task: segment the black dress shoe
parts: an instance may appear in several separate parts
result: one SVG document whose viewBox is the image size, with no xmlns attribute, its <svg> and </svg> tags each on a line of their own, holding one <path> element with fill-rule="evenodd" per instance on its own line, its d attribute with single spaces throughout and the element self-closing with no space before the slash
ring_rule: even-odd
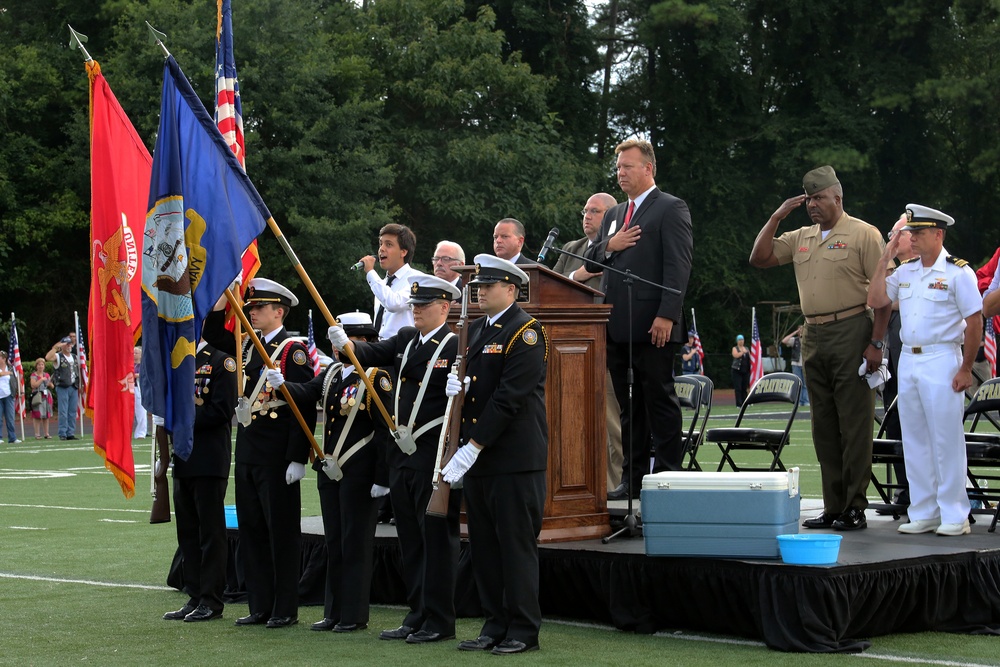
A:
<svg viewBox="0 0 1000 667">
<path fill-rule="evenodd" d="M 235 626 L 246 626 L 263 624 L 267 623 L 267 616 L 262 613 L 252 613 L 247 616 L 238 618 L 235 622 Z"/>
<path fill-rule="evenodd" d="M 628 498 L 629 492 L 629 486 L 624 483 L 620 484 L 613 490 L 608 492 L 607 497 L 608 500 L 624 500 Z"/>
<path fill-rule="evenodd" d="M 455 639 L 455 634 L 446 635 L 441 633 L 423 630 L 421 630 L 411 634 L 406 638 L 406 642 L 412 644 L 430 643 L 445 640 Z"/>
<path fill-rule="evenodd" d="M 409 635 L 415 633 L 416 629 L 406 625 L 402 625 L 395 630 L 384 630 L 379 633 L 379 639 L 390 640 L 401 639 L 405 640 Z"/>
<path fill-rule="evenodd" d="M 291 626 L 297 624 L 298 621 L 297 616 L 288 616 L 286 617 L 271 617 L 266 624 L 266 628 L 282 628 Z"/>
<path fill-rule="evenodd" d="M 163 620 L 183 620 L 189 614 L 196 610 L 196 606 L 189 604 L 185 604 L 182 608 L 175 611 L 168 612 L 163 615 Z"/>
<path fill-rule="evenodd" d="M 841 531 L 863 529 L 867 527 L 867 523 L 864 511 L 856 508 L 851 508 L 835 520 L 832 527 L 836 530 Z"/>
<path fill-rule="evenodd" d="M 75 440 L 79 439 L 78 437 L 74 435 L 71 435 L 66 437 L 66 440 Z"/>
<path fill-rule="evenodd" d="M 368 625 L 363 623 L 361 624 L 355 623 L 345 624 L 339 623 L 334 626 L 333 631 L 339 633 L 346 633 L 361 630 L 367 629 Z"/>
<path fill-rule="evenodd" d="M 316 631 L 329 631 L 334 629 L 334 627 L 338 625 L 338 620 L 328 618 L 324 618 L 321 620 L 310 625 L 310 629 Z"/>
<path fill-rule="evenodd" d="M 529 645 L 518 640 L 508 638 L 503 641 L 492 649 L 491 653 L 499 655 L 521 653 L 540 649 L 537 643 Z"/>
<path fill-rule="evenodd" d="M 214 610 L 205 605 L 199 605 L 197 608 L 184 617 L 184 622 L 196 622 L 207 621 L 223 617 L 223 609 Z"/>
<path fill-rule="evenodd" d="M 487 651 L 495 647 L 499 642 L 491 637 L 483 635 L 474 640 L 465 640 L 459 643 L 458 649 L 464 651 Z"/>
<path fill-rule="evenodd" d="M 803 527 L 814 529 L 820 529 L 832 527 L 837 518 L 835 515 L 823 513 L 814 518 L 806 520 L 802 524 Z"/>
</svg>

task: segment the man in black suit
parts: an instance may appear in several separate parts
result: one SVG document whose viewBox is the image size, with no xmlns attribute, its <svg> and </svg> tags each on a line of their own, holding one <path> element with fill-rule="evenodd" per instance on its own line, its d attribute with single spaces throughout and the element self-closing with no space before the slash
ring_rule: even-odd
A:
<svg viewBox="0 0 1000 667">
<path fill-rule="evenodd" d="M 389 492 L 385 458 L 389 435 L 389 429 L 358 372 L 367 374 L 383 405 L 392 405 L 392 383 L 388 372 L 380 368 L 356 369 L 348 360 L 346 364 L 339 361 L 327 367 L 324 372 L 305 383 L 285 383 L 283 375 L 276 369 L 267 371 L 268 381 L 275 387 L 286 386 L 296 403 L 322 401 L 324 416 L 324 452 L 327 460 L 315 463 L 327 550 L 324 618 L 310 625 L 312 630 L 344 633 L 366 629 L 368 623 L 376 520 L 379 500 Z M 359 341 L 375 341 L 379 336 L 368 313 L 344 313 L 338 317 L 348 336 Z"/>
<path fill-rule="evenodd" d="M 673 380 L 674 355 L 684 339 L 683 302 L 690 274 L 693 242 L 690 214 L 686 202 L 655 187 L 656 166 L 653 146 L 645 140 L 628 140 L 616 146 L 618 182 L 630 200 L 611 208 L 604 216 L 599 241 L 586 253 L 596 271 L 601 265 L 618 269 L 680 292 L 674 293 L 642 283 L 632 285 L 631 322 L 627 287 L 623 276 L 606 270 L 602 284 L 606 303 L 614 304 L 608 323 L 607 363 L 621 408 L 622 432 L 628 435 L 621 485 L 608 494 L 609 500 L 639 496 L 642 476 L 648 472 L 650 443 L 654 452 L 653 472 L 681 469 L 683 453 L 681 434 L 682 418 Z M 627 378 L 631 342 L 633 374 L 633 417 L 630 423 Z"/>
<path fill-rule="evenodd" d="M 365 366 L 393 367 L 392 376 L 396 383 L 395 414 L 398 438 L 388 445 L 389 484 L 399 543 L 409 610 L 399 628 L 381 631 L 379 637 L 386 640 L 403 639 L 412 644 L 426 643 L 455 638 L 454 590 L 459 551 L 459 517 L 462 493 L 452 492 L 446 518 L 430 516 L 425 513 L 431 494 L 438 444 L 446 407 L 445 384 L 457 351 L 457 338 L 445 324 L 452 304 L 461 294 L 452 284 L 433 276 L 418 274 L 411 277 L 410 300 L 415 327 L 403 327 L 392 337 L 372 343 L 350 341 L 341 325 L 330 327 L 328 336 L 338 352 L 351 345 L 359 363 Z"/>
<path fill-rule="evenodd" d="M 194 394 L 195 412 L 193 449 L 187 462 L 174 455 L 172 463 L 174 483 L 173 494 L 177 537 L 182 559 L 183 578 L 191 599 L 182 608 L 164 615 L 164 620 L 205 621 L 222 617 L 228 553 L 224 505 L 232 456 L 231 424 L 237 399 L 236 364 L 234 359 L 201 341 L 197 350 Z"/>
<path fill-rule="evenodd" d="M 543 327 L 515 303 L 519 289 L 529 277 L 511 262 L 488 255 L 477 255 L 477 276 L 469 283 L 479 285 L 478 304 L 487 316 L 470 324 L 466 379 L 470 380 L 463 401 L 461 440 L 463 444 L 442 472 L 445 481 L 453 484 L 463 478 L 473 570 L 486 620 L 477 639 L 460 642 L 458 649 L 468 651 L 490 650 L 497 655 L 537 650 L 541 622 L 537 541 L 541 528 L 546 492 L 547 428 L 544 390 L 548 344 Z M 453 374 L 448 377 L 448 396 L 458 395 L 464 384 Z"/>
<path fill-rule="evenodd" d="M 269 628 L 287 627 L 297 623 L 298 588 L 301 566 L 301 501 L 300 480 L 304 477 L 311 444 L 281 394 L 266 382 L 265 363 L 247 339 L 243 347 L 245 383 L 243 395 L 251 404 L 239 424 L 236 441 L 236 504 L 240 541 L 240 552 L 244 562 L 250 614 L 235 621 L 238 626 L 265 624 Z M 289 382 L 305 382 L 313 377 L 306 346 L 290 337 L 283 325 L 285 317 L 298 300 L 288 289 L 270 279 L 254 278 L 248 285 L 246 305 L 250 312 L 250 319 L 271 359 Z M 215 310 L 206 317 L 203 335 L 210 344 L 228 354 L 236 356 L 235 338 L 225 328 L 224 300 L 220 300 Z M 295 403 L 311 431 L 315 429 L 317 416 L 314 402 Z"/>
<path fill-rule="evenodd" d="M 518 265 L 531 264 L 537 264 L 533 259 L 524 255 L 525 228 L 521 222 L 513 218 L 503 218 L 495 226 L 493 239 L 494 255 Z"/>
</svg>

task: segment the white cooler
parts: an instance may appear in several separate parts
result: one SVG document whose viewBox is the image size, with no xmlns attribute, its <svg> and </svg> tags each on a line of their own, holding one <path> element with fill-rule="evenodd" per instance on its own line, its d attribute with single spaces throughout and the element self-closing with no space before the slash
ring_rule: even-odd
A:
<svg viewBox="0 0 1000 667">
<path fill-rule="evenodd" d="M 641 512 L 646 554 L 650 556 L 686 556 L 780 558 L 776 535 L 798 533 L 800 509 L 799 468 L 793 468 L 785 472 L 664 472 L 643 476 L 641 495 Z"/>
</svg>

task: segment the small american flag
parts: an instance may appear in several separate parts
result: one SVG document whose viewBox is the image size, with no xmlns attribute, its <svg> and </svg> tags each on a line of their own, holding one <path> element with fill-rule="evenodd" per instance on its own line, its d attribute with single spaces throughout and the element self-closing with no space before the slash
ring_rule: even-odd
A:
<svg viewBox="0 0 1000 667">
<path fill-rule="evenodd" d="M 8 353 L 8 359 L 14 374 L 15 380 L 20 388 L 18 395 L 16 408 L 17 414 L 23 418 L 26 416 L 25 407 L 24 374 L 21 359 L 16 329 L 16 322 L 14 313 L 11 313 L 10 345 Z"/>
<path fill-rule="evenodd" d="M 699 358 L 699 374 L 704 374 L 704 357 L 705 355 L 700 337 L 697 331 L 694 309 L 692 307 L 692 329 L 694 344 L 694 349 L 697 353 Z"/>
<path fill-rule="evenodd" d="M 984 337 L 984 349 L 986 358 L 989 363 L 990 369 L 991 377 L 997 377 L 997 347 L 992 316 L 986 319 L 986 325 Z"/>
<path fill-rule="evenodd" d="M 762 356 L 762 351 L 755 309 L 755 307 L 752 312 L 752 338 L 750 352 L 751 356 L 750 363 L 750 378 L 749 380 L 751 388 L 758 380 L 762 379 L 764 374 Z"/>
<path fill-rule="evenodd" d="M 318 351 L 315 343 L 313 323 L 311 310 L 309 310 L 308 317 L 308 334 L 307 347 L 309 360 L 314 372 L 314 376 L 320 375 L 321 367 Z"/>
<path fill-rule="evenodd" d="M 85 345 L 85 341 L 80 324 L 78 313 L 74 312 L 75 322 L 75 328 L 77 340 L 77 353 L 79 365 L 79 399 L 77 409 L 77 416 L 78 418 L 85 413 L 87 404 L 87 394 L 89 386 L 89 375 Z"/>
</svg>

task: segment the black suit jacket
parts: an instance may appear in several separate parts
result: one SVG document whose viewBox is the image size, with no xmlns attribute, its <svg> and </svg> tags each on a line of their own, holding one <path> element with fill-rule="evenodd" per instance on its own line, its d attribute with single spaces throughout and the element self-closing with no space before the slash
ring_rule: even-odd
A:
<svg viewBox="0 0 1000 667">
<path fill-rule="evenodd" d="M 462 419 L 462 442 L 473 440 L 484 447 L 476 462 L 468 472 L 468 476 L 482 476 L 506 473 L 545 470 L 547 465 L 547 426 L 544 389 L 546 375 L 547 341 L 542 326 L 515 303 L 489 329 L 483 330 L 485 317 L 470 324 L 468 359 L 465 374 L 472 379 L 464 401 Z"/>
<path fill-rule="evenodd" d="M 638 282 L 633 284 L 633 323 L 631 341 L 636 342 L 650 342 L 649 330 L 656 316 L 674 321 L 670 342 L 680 343 L 686 340 L 683 312 L 683 303 L 690 275 L 693 247 L 692 223 L 687 203 L 654 187 L 630 219 L 630 227 L 639 226 L 642 231 L 640 239 L 634 247 L 605 256 L 612 223 L 616 231 L 621 229 L 628 206 L 628 200 L 608 210 L 602 222 L 600 240 L 585 254 L 590 261 L 587 270 L 598 271 L 603 265 L 632 273 L 654 283 L 679 290 L 679 295 Z M 613 305 L 608 324 L 609 339 L 614 342 L 629 342 L 627 289 L 623 276 L 605 270 L 601 288 L 605 295 L 605 302 Z"/>
<path fill-rule="evenodd" d="M 530 257 L 529 256 L 529 252 L 526 248 L 522 247 L 522 249 L 515 264 L 518 265 L 536 265 L 538 262 Z M 532 255 L 536 257 L 538 255 Z"/>
<path fill-rule="evenodd" d="M 396 390 L 399 394 L 399 412 L 395 416 L 397 425 L 407 425 L 428 364 L 438 344 L 450 330 L 446 324 L 432 334 L 430 339 L 415 352 L 411 352 L 406 364 L 402 365 L 403 353 L 408 343 L 420 334 L 415 327 L 402 327 L 395 336 L 376 342 L 354 342 L 354 350 L 358 361 L 364 366 L 393 367 L 393 376 L 396 381 Z M 428 422 L 444 415 L 447 402 L 445 391 L 447 376 L 454 362 L 457 349 L 457 336 L 453 336 L 443 347 L 433 370 L 414 423 L 415 432 Z M 405 468 L 426 472 L 429 480 L 434 468 L 441 426 L 430 429 L 416 439 L 417 449 L 412 455 L 405 455 L 392 440 L 387 447 L 387 459 L 390 467 Z"/>
<path fill-rule="evenodd" d="M 388 427 L 366 388 L 364 398 L 364 410 L 359 410 L 345 439 L 341 452 L 341 456 L 362 439 L 374 434 L 373 439 L 341 465 L 345 475 L 368 477 L 381 486 L 388 486 L 388 473 L 385 462 L 387 448 L 392 440 Z M 285 383 L 297 404 L 320 401 L 323 397 L 323 388 L 330 373 L 336 373 L 331 381 L 324 406 L 324 453 L 332 454 L 347 422 L 347 416 L 341 414 L 341 398 L 345 391 L 353 387 L 364 387 L 356 368 L 344 379 L 339 365 L 331 364 L 324 372 L 305 383 Z M 380 399 L 391 414 L 393 390 L 389 373 L 376 367 L 372 383 Z"/>
<path fill-rule="evenodd" d="M 194 437 L 192 453 L 187 461 L 173 455 L 173 474 L 174 478 L 213 477 L 228 479 L 232 455 L 232 420 L 237 399 L 236 363 L 233 357 L 206 345 L 196 356 Z"/>
<path fill-rule="evenodd" d="M 256 413 L 249 427 L 238 425 L 236 456 L 235 460 L 240 463 L 286 467 L 290 461 L 307 463 L 311 444 L 287 404 L 272 411 L 276 418 Z M 314 377 L 306 347 L 303 343 L 296 341 L 289 344 L 275 362 L 281 370 L 287 382 L 306 382 Z M 235 338 L 224 326 L 224 311 L 212 311 L 205 320 L 203 336 L 208 343 L 225 352 L 235 356 Z M 266 371 L 265 363 L 248 339 L 245 344 L 250 346 L 249 359 L 244 366 L 245 380 L 244 393 L 252 403 L 256 398 L 252 395 L 261 374 Z M 315 402 L 295 402 L 310 430 L 314 431 L 317 418 Z M 270 356 L 289 335 L 283 326 L 270 342 L 263 345 Z M 281 392 L 276 390 L 273 396 L 283 400 Z"/>
</svg>

